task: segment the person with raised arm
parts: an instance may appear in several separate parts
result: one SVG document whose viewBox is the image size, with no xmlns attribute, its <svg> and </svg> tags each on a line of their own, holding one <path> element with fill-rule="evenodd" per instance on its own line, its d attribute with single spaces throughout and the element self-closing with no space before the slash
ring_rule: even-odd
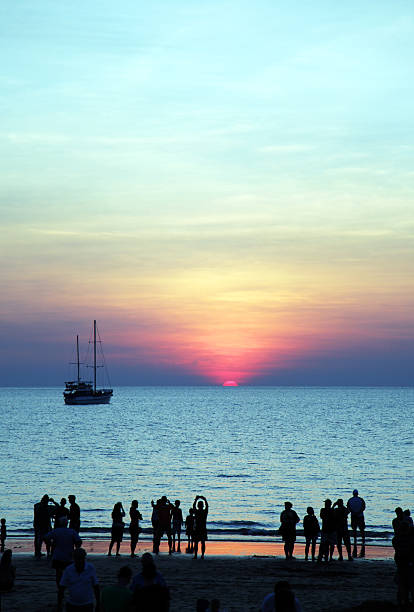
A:
<svg viewBox="0 0 414 612">
<path fill-rule="evenodd" d="M 108 556 L 111 556 L 112 549 L 114 544 L 116 543 L 116 556 L 119 556 L 120 545 L 122 541 L 123 537 L 124 527 L 125 525 L 123 519 L 125 516 L 125 512 L 123 508 L 122 502 L 117 502 L 114 506 L 111 516 L 112 518 L 111 539 L 108 552 Z"/>
<path fill-rule="evenodd" d="M 194 540 L 194 559 L 197 559 L 199 541 L 201 544 L 201 558 L 204 558 L 205 552 L 205 543 L 207 539 L 207 529 L 206 525 L 209 507 L 207 500 L 204 496 L 197 495 L 193 503 L 194 516 L 195 520 L 193 536 Z"/>
</svg>

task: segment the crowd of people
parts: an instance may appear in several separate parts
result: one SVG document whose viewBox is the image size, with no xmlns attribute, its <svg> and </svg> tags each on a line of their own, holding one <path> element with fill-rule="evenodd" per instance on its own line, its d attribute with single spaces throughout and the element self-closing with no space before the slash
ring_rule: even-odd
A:
<svg viewBox="0 0 414 612">
<path fill-rule="evenodd" d="M 127 566 L 121 568 L 116 585 L 104 588 L 100 594 L 94 566 L 87 562 L 80 535 L 80 509 L 73 494 L 68 496 L 69 507 L 65 497 L 58 503 L 47 495 L 34 505 L 34 543 L 35 559 L 41 558 L 43 543 L 55 569 L 59 609 L 62 609 L 65 590 L 68 594 L 66 608 L 69 612 L 92 611 L 95 599 L 97 608 L 108 612 L 121 609 L 118 602 L 125 603 L 125 610 L 169 610 L 169 591 L 164 579 L 156 568 L 151 553 L 144 553 L 141 558 L 141 572 L 132 578 L 132 570 Z M 349 560 L 365 556 L 365 502 L 356 489 L 345 505 L 341 498 L 334 502 L 327 498 L 319 512 L 320 524 L 313 508 L 309 506 L 303 520 L 303 530 L 305 538 L 305 559 L 320 562 L 331 562 L 336 547 L 339 560 L 343 561 L 343 547 Z M 167 536 L 169 554 L 181 551 L 181 534 L 184 527 L 187 538 L 186 551 L 197 558 L 200 545 L 201 559 L 206 553 L 208 502 L 204 496 L 197 495 L 184 521 L 180 499 L 172 503 L 164 496 L 152 503 L 153 553 L 158 554 L 162 537 Z M 394 532 L 393 544 L 397 570 L 398 600 L 402 606 L 411 598 L 414 603 L 414 526 L 410 511 L 397 507 L 392 524 Z M 297 525 L 301 521 L 289 500 L 280 516 L 280 534 L 283 538 L 286 561 L 293 559 Z M 277 582 L 274 592 L 265 597 L 262 606 L 263 612 L 277 608 L 300 612 L 300 605 L 286 582 Z M 12 561 L 12 551 L 4 548 L 7 537 L 6 520 L 1 518 L 0 593 L 14 588 L 15 571 Z M 111 539 L 108 552 L 109 557 L 114 547 L 118 556 L 123 537 L 126 513 L 121 502 L 117 502 L 112 511 Z M 129 511 L 130 555 L 134 557 L 141 529 L 139 524 L 142 519 L 137 500 L 132 500 Z M 199 599 L 197 609 L 220 610 L 216 600 L 210 602 Z M 361 542 L 358 556 L 357 542 L 358 534 Z M 316 548 L 320 537 L 318 555 Z"/>
</svg>

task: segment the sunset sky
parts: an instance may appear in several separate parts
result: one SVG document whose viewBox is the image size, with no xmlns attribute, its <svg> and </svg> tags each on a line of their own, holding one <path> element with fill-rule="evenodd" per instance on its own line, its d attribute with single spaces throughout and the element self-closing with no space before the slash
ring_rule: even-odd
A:
<svg viewBox="0 0 414 612">
<path fill-rule="evenodd" d="M 1 266 L 0 271 L 0 385 L 61 385 L 66 378 L 77 332 L 86 347 L 94 317 L 98 322 L 113 384 L 221 384 L 228 379 L 243 384 L 369 384 L 412 385 L 414 380 L 414 8 L 412 0 L 380 1 L 200 1 L 169 0 L 148 2 L 5 0 L 0 5 L 1 96 L 0 137 Z"/>
</svg>

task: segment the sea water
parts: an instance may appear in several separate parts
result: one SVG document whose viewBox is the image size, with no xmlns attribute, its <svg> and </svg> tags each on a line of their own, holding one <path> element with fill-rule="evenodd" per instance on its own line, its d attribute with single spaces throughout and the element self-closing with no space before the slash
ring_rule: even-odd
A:
<svg viewBox="0 0 414 612">
<path fill-rule="evenodd" d="M 317 516 L 325 498 L 347 500 L 355 487 L 367 503 L 366 518 L 369 541 L 389 543 L 394 507 L 400 506 L 414 510 L 413 475 L 414 449 L 412 431 L 414 411 L 414 389 L 361 387 L 124 387 L 115 389 L 110 405 L 64 406 L 61 388 L 0 388 L 1 431 L 0 515 L 7 519 L 9 537 L 32 534 L 33 505 L 45 492 L 56 500 L 74 493 L 81 508 L 82 527 L 87 537 L 108 534 L 111 524 L 111 511 L 116 501 L 122 501 L 127 513 L 132 499 L 138 499 L 145 536 L 150 537 L 151 502 L 165 494 L 172 501 L 180 499 L 184 517 L 197 494 L 206 496 L 209 503 L 209 538 L 266 540 L 275 538 L 284 501 L 290 500 L 302 520 L 308 505 L 314 506 Z"/>
</svg>

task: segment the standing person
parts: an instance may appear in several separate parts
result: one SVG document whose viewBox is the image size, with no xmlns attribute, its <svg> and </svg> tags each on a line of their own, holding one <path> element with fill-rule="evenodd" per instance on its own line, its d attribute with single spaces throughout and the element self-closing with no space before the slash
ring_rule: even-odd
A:
<svg viewBox="0 0 414 612">
<path fill-rule="evenodd" d="M 135 551 L 138 541 L 140 531 L 139 522 L 142 518 L 142 516 L 138 509 L 138 500 L 133 500 L 129 511 L 130 519 L 130 523 L 129 530 L 131 538 L 130 545 L 131 557 L 135 557 Z"/>
<path fill-rule="evenodd" d="M 68 500 L 70 505 L 69 510 L 69 528 L 74 529 L 78 534 L 80 530 L 80 508 L 76 501 L 76 495 L 69 495 Z"/>
<path fill-rule="evenodd" d="M 392 544 L 395 551 L 394 559 L 397 567 L 397 574 L 396 576 L 398 588 L 397 597 L 399 606 L 404 609 L 409 605 L 410 593 L 413 604 L 414 602 L 414 590 L 413 567 L 414 559 L 413 540 L 410 531 L 410 527 L 408 523 L 403 522 L 396 532 L 392 540 Z"/>
<path fill-rule="evenodd" d="M 286 560 L 289 560 L 293 558 L 294 545 L 296 540 L 296 525 L 300 520 L 296 512 L 292 509 L 293 505 L 290 501 L 284 503 L 285 509 L 281 514 L 280 517 L 281 526 L 279 530 L 280 533 L 284 542 L 284 548 Z"/>
<path fill-rule="evenodd" d="M 172 534 L 173 542 L 172 549 L 175 553 L 175 541 L 177 536 L 177 552 L 181 552 L 180 548 L 180 544 L 181 530 L 183 523 L 183 516 L 182 511 L 180 507 L 180 500 L 176 500 L 171 512 L 172 514 Z"/>
<path fill-rule="evenodd" d="M 393 519 L 392 524 L 393 529 L 395 534 L 398 532 L 401 525 L 404 521 L 404 513 L 402 508 L 398 506 L 395 510 L 396 517 Z"/>
<path fill-rule="evenodd" d="M 186 533 L 188 541 L 188 544 L 186 552 L 191 553 L 193 552 L 194 540 L 193 538 L 194 534 L 194 524 L 195 520 L 194 515 L 194 509 L 191 507 L 185 521 L 185 525 Z"/>
<path fill-rule="evenodd" d="M 64 517 L 68 519 L 69 519 L 70 511 L 66 506 L 67 501 L 65 497 L 60 500 L 60 504 L 54 503 L 55 507 L 54 512 L 54 528 L 60 527 L 60 519 Z"/>
<path fill-rule="evenodd" d="M 128 612 L 131 610 L 132 596 L 132 592 L 128 587 L 132 574 L 131 568 L 128 566 L 124 566 L 119 569 L 117 580 L 117 584 L 103 588 L 101 595 L 101 602 L 102 612 Z"/>
<path fill-rule="evenodd" d="M 157 528 L 155 536 L 154 545 L 154 551 L 157 555 L 159 553 L 159 549 L 160 543 L 162 536 L 166 533 L 168 540 L 169 554 L 173 553 L 172 552 L 172 545 L 171 522 L 171 515 L 173 506 L 167 498 L 166 496 L 162 496 L 162 497 L 157 504 Z"/>
<path fill-rule="evenodd" d="M 52 566 L 56 571 L 56 582 L 58 586 L 64 570 L 66 567 L 72 563 L 72 557 L 75 546 L 80 547 L 81 543 L 81 539 L 76 531 L 68 527 L 68 518 L 64 516 L 60 518 L 60 525 L 45 535 L 45 541 L 52 545 Z"/>
<path fill-rule="evenodd" d="M 61 612 L 63 604 L 65 589 L 68 589 L 68 598 L 66 608 L 66 612 L 93 612 L 94 598 L 96 601 L 96 612 L 100 612 L 100 600 L 99 585 L 95 569 L 93 565 L 86 561 L 86 551 L 82 548 L 77 548 L 73 554 L 73 563 L 64 570 L 59 586 L 58 597 L 58 611 Z"/>
<path fill-rule="evenodd" d="M 338 551 L 339 560 L 343 562 L 342 543 L 344 544 L 348 557 L 349 562 L 353 560 L 351 553 L 351 545 L 348 527 L 348 518 L 349 510 L 344 505 L 343 499 L 338 499 L 333 505 L 333 511 L 336 528 L 336 536 L 337 540 L 336 544 Z"/>
<path fill-rule="evenodd" d="M 162 500 L 158 499 L 157 500 L 155 504 L 153 500 L 151 500 L 152 512 L 151 518 L 151 522 L 153 529 L 153 553 L 156 553 L 156 539 L 158 531 L 158 508 Z"/>
<path fill-rule="evenodd" d="M 332 560 L 333 553 L 336 542 L 336 525 L 332 507 L 332 503 L 330 499 L 326 499 L 323 507 L 320 512 L 320 517 L 322 521 L 321 536 L 319 551 L 317 561 L 320 562 L 324 560 L 327 562 Z"/>
<path fill-rule="evenodd" d="M 54 509 L 49 504 L 49 502 L 55 504 L 54 500 L 45 494 L 38 503 L 34 504 L 34 517 L 33 521 L 34 531 L 34 540 L 35 558 L 40 559 L 42 554 L 41 550 L 45 535 L 51 531 L 51 519 Z M 50 544 L 46 543 L 46 549 L 48 557 L 50 554 Z"/>
<path fill-rule="evenodd" d="M 312 561 L 316 561 L 316 543 L 320 532 L 320 528 L 319 523 L 314 513 L 313 507 L 307 507 L 307 513 L 303 520 L 303 524 L 305 539 L 305 560 L 308 560 L 309 552 L 311 546 L 311 555 Z"/>
<path fill-rule="evenodd" d="M 365 528 L 364 511 L 366 507 L 365 500 L 358 496 L 358 490 L 354 489 L 352 497 L 347 501 L 347 507 L 351 514 L 351 528 L 353 532 L 353 549 L 352 556 L 357 558 L 357 530 L 360 529 L 361 539 L 361 543 L 360 556 L 361 558 L 365 557 Z"/>
<path fill-rule="evenodd" d="M 7 519 L 3 518 L 0 521 L 1 525 L 0 532 L 0 541 L 1 543 L 0 548 L 0 552 L 3 553 L 5 549 L 5 543 L 7 536 L 6 520 Z"/>
<path fill-rule="evenodd" d="M 197 495 L 193 503 L 194 517 L 195 521 L 193 534 L 194 540 L 194 559 L 197 559 L 199 541 L 201 544 L 201 558 L 204 558 L 205 552 L 205 543 L 207 539 L 207 529 L 206 525 L 209 507 L 207 500 L 204 496 Z"/>
<path fill-rule="evenodd" d="M 123 519 L 125 516 L 125 512 L 122 505 L 122 502 L 117 502 L 114 506 L 113 510 L 111 514 L 112 520 L 111 539 L 108 552 L 108 556 L 111 556 L 112 549 L 114 544 L 116 543 L 116 556 L 119 556 L 120 545 L 123 539 L 124 525 Z"/>
</svg>

